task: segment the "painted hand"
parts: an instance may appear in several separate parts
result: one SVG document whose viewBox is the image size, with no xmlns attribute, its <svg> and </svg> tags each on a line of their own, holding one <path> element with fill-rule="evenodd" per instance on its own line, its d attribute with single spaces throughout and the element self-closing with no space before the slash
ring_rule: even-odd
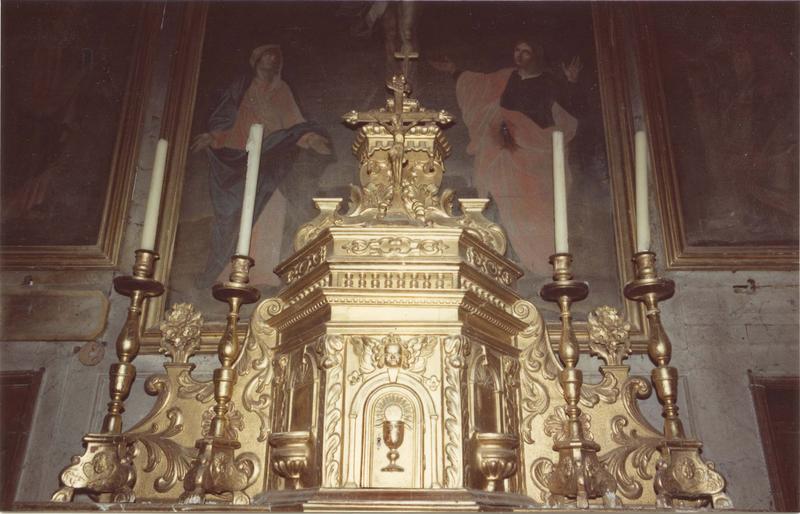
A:
<svg viewBox="0 0 800 514">
<path fill-rule="evenodd" d="M 583 68 L 580 58 L 576 56 L 572 60 L 569 65 L 562 63 L 562 69 L 566 77 L 569 82 L 576 83 L 578 79 L 580 72 Z"/>
<path fill-rule="evenodd" d="M 191 143 L 190 149 L 192 153 L 196 153 L 209 147 L 212 143 L 214 139 L 210 133 L 203 133 L 194 137 Z"/>
</svg>

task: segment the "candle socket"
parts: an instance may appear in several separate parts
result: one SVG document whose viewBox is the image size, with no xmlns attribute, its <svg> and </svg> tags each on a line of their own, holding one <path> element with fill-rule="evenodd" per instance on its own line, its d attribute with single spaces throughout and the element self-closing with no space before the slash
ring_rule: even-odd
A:
<svg viewBox="0 0 800 514">
<path fill-rule="evenodd" d="M 610 508 L 618 505 L 616 480 L 600 463 L 597 455 L 601 447 L 592 440 L 591 434 L 584 431 L 579 404 L 582 385 L 582 372 L 576 368 L 579 358 L 580 350 L 573 331 L 570 308 L 572 303 L 587 298 L 589 290 L 587 283 L 574 280 L 571 270 L 573 256 L 568 253 L 556 253 L 550 257 L 549 261 L 553 267 L 553 281 L 543 286 L 539 295 L 546 301 L 556 302 L 560 306 L 561 334 L 558 355 L 563 365 L 559 378 L 563 393 L 567 418 L 567 437 L 553 445 L 553 450 L 558 452 L 558 459 L 548 480 L 552 503 L 556 506 L 565 507 L 568 499 L 574 499 L 577 508 L 589 508 L 588 499 L 602 497 L 605 506 Z"/>
<path fill-rule="evenodd" d="M 668 365 L 672 355 L 672 346 L 660 320 L 659 302 L 671 298 L 675 291 L 674 281 L 657 276 L 655 253 L 649 251 L 635 253 L 632 259 L 636 277 L 625 286 L 624 293 L 627 298 L 644 304 L 650 333 L 648 344 L 648 355 L 655 366 L 651 373 L 651 380 L 662 408 L 664 440 L 659 444 L 661 458 L 656 467 L 655 487 L 658 507 L 672 507 L 675 499 L 680 500 L 683 506 L 697 508 L 712 503 L 715 508 L 731 507 L 730 500 L 724 492 L 725 482 L 721 475 L 715 471 L 712 464 L 704 462 L 699 455 L 703 444 L 698 441 L 687 439 L 678 412 L 677 400 L 678 392 L 678 370 Z M 686 474 L 686 469 L 696 470 Z"/>
<path fill-rule="evenodd" d="M 240 355 L 242 348 L 238 333 L 239 311 L 242 305 L 257 302 L 261 292 L 249 285 L 249 270 L 254 264 L 254 259 L 245 255 L 234 255 L 231 259 L 232 270 L 227 282 L 214 284 L 212 292 L 215 299 L 229 303 L 226 327 L 218 345 L 218 356 L 221 364 L 213 373 L 215 406 L 208 436 L 197 440 L 198 455 L 193 462 L 184 481 L 184 491 L 179 500 L 181 504 L 205 504 L 207 494 L 227 497 L 232 504 L 250 504 L 250 497 L 242 491 L 251 484 L 257 474 L 258 463 L 246 455 L 235 456 L 235 452 L 241 445 L 237 440 L 235 434 L 228 430 L 230 421 L 228 414 L 237 375 L 233 365 Z M 212 463 L 223 461 L 231 464 L 222 468 Z"/>
<path fill-rule="evenodd" d="M 114 281 L 115 291 L 131 298 L 126 321 L 116 341 L 117 362 L 110 366 L 109 375 L 110 380 L 109 387 L 110 400 L 100 433 L 88 433 L 83 438 L 85 453 L 72 459 L 72 464 L 64 468 L 60 476 L 61 487 L 51 496 L 53 502 L 71 502 L 76 491 L 83 492 L 96 501 L 133 502 L 135 498 L 132 489 L 135 483 L 135 474 L 132 455 L 133 447 L 122 432 L 122 414 L 125 410 L 124 405 L 136 375 L 136 369 L 132 362 L 136 357 L 140 347 L 142 306 L 145 299 L 161 295 L 164 291 L 163 285 L 152 278 L 158 254 L 145 248 L 135 251 L 135 261 L 132 275 L 116 277 Z M 101 470 L 87 474 L 87 470 Z"/>
<path fill-rule="evenodd" d="M 553 281 L 544 285 L 540 291 L 540 295 L 544 300 L 558 303 L 566 299 L 571 303 L 583 300 L 588 296 L 589 289 L 587 283 L 574 280 L 571 270 L 573 259 L 572 255 L 568 253 L 558 253 L 550 256 L 549 261 L 554 269 L 553 276 Z"/>
</svg>

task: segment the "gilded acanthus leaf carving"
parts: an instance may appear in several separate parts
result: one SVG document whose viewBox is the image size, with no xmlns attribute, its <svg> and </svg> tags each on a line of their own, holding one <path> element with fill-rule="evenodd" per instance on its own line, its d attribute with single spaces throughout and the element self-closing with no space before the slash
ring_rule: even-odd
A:
<svg viewBox="0 0 800 514">
<path fill-rule="evenodd" d="M 602 306 L 593 310 L 588 314 L 589 338 L 589 347 L 592 355 L 598 355 L 608 365 L 620 365 L 631 352 L 630 330 L 631 326 L 623 317 L 617 309 L 609 306 Z"/>
<path fill-rule="evenodd" d="M 553 461 L 549 458 L 541 457 L 533 461 L 530 467 L 530 474 L 538 493 L 534 495 L 534 499 L 542 504 L 546 504 L 550 496 L 549 490 L 551 477 L 555 467 Z"/>
<path fill-rule="evenodd" d="M 165 319 L 159 324 L 162 335 L 159 351 L 169 357 L 173 363 L 187 363 L 189 359 L 198 349 L 200 345 L 202 329 L 204 321 L 202 315 L 192 304 L 186 303 L 174 304 L 166 314 Z"/>
<path fill-rule="evenodd" d="M 614 403 L 617 399 L 620 392 L 618 387 L 617 378 L 611 373 L 605 372 L 602 376 L 601 382 L 596 384 L 584 383 L 581 390 L 580 401 L 581 405 L 588 407 L 593 407 L 601 401 L 608 404 Z"/>
<path fill-rule="evenodd" d="M 554 409 L 552 413 L 546 418 L 544 426 L 544 433 L 553 439 L 554 442 L 562 442 L 567 440 L 569 436 L 569 420 L 566 411 L 566 405 L 560 405 Z M 591 416 L 582 412 L 579 419 L 584 438 L 591 441 L 593 438 L 591 432 Z"/>
<path fill-rule="evenodd" d="M 654 457 L 658 458 L 657 446 L 663 438 L 655 437 L 641 437 L 635 428 L 627 435 L 623 429 L 628 425 L 628 420 L 622 415 L 612 418 L 611 425 L 612 439 L 618 446 L 599 456 L 600 462 L 604 464 L 617 482 L 619 492 L 628 499 L 636 499 L 642 496 L 643 486 L 640 480 L 652 480 L 655 466 Z M 628 463 L 630 459 L 630 466 L 634 469 L 639 480 L 631 476 L 628 471 Z"/>
<path fill-rule="evenodd" d="M 256 337 L 249 337 L 244 353 L 248 356 L 249 367 L 239 370 L 240 376 L 247 377 L 252 370 L 253 373 L 247 380 L 242 397 L 242 407 L 247 411 L 255 414 L 259 419 L 260 424 L 258 440 L 262 442 L 267 440 L 270 424 L 270 416 L 272 401 L 272 386 L 273 372 L 272 363 L 274 351 Z"/>
<path fill-rule="evenodd" d="M 161 475 L 154 480 L 153 487 L 158 492 L 166 492 L 173 488 L 178 482 L 183 480 L 191 465 L 197 453 L 196 448 L 182 446 L 172 439 L 184 429 L 182 412 L 174 407 L 166 411 L 167 426 L 162 429 L 157 423 L 153 423 L 148 431 L 136 433 L 129 436 L 131 441 L 137 443 L 146 451 L 146 462 L 142 469 L 145 472 L 153 472 L 163 458 L 165 462 L 165 467 Z"/>
<path fill-rule="evenodd" d="M 214 391 L 214 385 L 213 380 L 203 381 L 198 381 L 192 377 L 188 369 L 178 375 L 177 380 L 178 389 L 177 394 L 179 398 L 194 398 L 201 403 L 207 403 L 213 399 Z"/>
<path fill-rule="evenodd" d="M 229 404 L 229 409 L 227 414 L 228 422 L 227 422 L 224 436 L 229 439 L 235 440 L 237 436 L 237 432 L 245 429 L 244 418 L 241 412 L 236 409 L 235 403 L 232 400 Z M 201 420 L 201 430 L 203 436 L 209 436 L 212 421 L 215 415 L 214 406 L 210 406 L 203 412 Z"/>
</svg>

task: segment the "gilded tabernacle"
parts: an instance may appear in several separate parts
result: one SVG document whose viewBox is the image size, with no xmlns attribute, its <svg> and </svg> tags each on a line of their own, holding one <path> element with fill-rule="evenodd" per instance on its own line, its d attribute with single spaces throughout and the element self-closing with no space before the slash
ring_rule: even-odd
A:
<svg viewBox="0 0 800 514">
<path fill-rule="evenodd" d="M 626 296 L 647 306 L 653 381 L 629 374 L 630 326 L 616 309 L 604 306 L 590 311 L 588 350 L 603 361 L 599 383 L 585 383 L 577 365 L 581 351 L 572 326 L 571 305 L 588 297 L 588 285 L 573 277 L 569 252 L 552 255 L 553 279 L 541 289 L 541 298 L 558 304 L 561 324 L 549 332 L 537 308 L 515 290 L 523 270 L 506 257 L 505 230 L 482 215 L 488 199 L 460 199 L 440 188 L 450 147 L 443 132 L 454 116 L 419 105 L 403 73 L 386 82 L 391 94 L 382 108 L 344 114 L 344 121 L 357 131 L 352 149 L 358 163 L 359 186 L 353 186 L 348 211 L 341 212 L 341 198 L 314 198 L 319 214 L 297 231 L 294 254 L 275 269 L 284 285 L 278 296 L 260 301 L 245 333 L 238 328 L 240 306 L 259 301 L 260 292 L 247 283 L 253 260 L 242 251 L 232 257 L 230 280 L 213 286 L 214 297 L 228 305 L 227 327 L 218 345 L 219 366 L 209 382 L 195 379 L 191 359 L 199 349 L 203 317 L 191 304 L 175 304 L 161 325 L 165 373 L 149 378 L 146 391 L 158 398 L 150 414 L 124 431 L 120 416 L 134 376 L 143 301 L 164 291 L 152 277 L 156 253 L 140 249 L 133 275 L 115 280 L 117 292 L 132 297 L 128 321 L 117 343 L 119 362 L 111 368 L 111 401 L 102 431 L 84 438 L 86 453 L 63 470 L 53 501 L 71 501 L 76 493 L 101 501 L 171 504 L 251 504 L 286 510 L 346 510 L 382 508 L 396 510 L 509 510 L 542 507 L 730 507 L 723 478 L 699 456 L 701 444 L 685 437 L 676 406 L 677 369 L 669 366 L 672 348 L 660 322 L 658 302 L 673 295 L 673 282 L 657 277 L 653 252 L 635 254 L 636 278 L 626 288 Z M 652 426 L 640 412 L 638 401 L 654 389 L 663 406 L 664 430 Z M 405 73 L 413 53 L 403 53 Z"/>
</svg>

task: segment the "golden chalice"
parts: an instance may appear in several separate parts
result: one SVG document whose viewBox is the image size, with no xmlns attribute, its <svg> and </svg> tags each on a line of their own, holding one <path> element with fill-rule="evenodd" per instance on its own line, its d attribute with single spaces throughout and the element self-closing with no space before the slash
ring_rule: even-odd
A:
<svg viewBox="0 0 800 514">
<path fill-rule="evenodd" d="M 401 472 L 405 470 L 402 467 L 396 464 L 400 453 L 396 450 L 402 445 L 404 436 L 404 423 L 400 420 L 385 420 L 383 423 L 383 434 L 384 440 L 389 450 L 387 456 L 390 461 L 388 465 L 381 469 L 381 471 L 388 472 Z"/>
</svg>

